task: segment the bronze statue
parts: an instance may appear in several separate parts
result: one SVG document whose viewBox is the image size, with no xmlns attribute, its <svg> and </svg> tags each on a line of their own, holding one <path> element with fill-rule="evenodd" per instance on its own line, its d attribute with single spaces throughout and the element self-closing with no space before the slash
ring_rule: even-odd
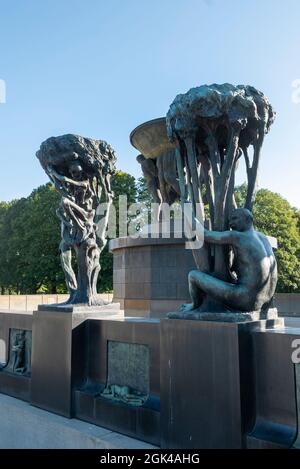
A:
<svg viewBox="0 0 300 469">
<path fill-rule="evenodd" d="M 109 213 L 113 197 L 109 178 L 114 174 L 116 157 L 114 151 L 110 145 L 103 141 L 90 139 L 70 134 L 58 137 L 49 138 L 41 146 L 37 156 L 42 166 L 61 195 L 61 201 L 57 214 L 61 221 L 62 240 L 60 246 L 62 264 L 70 296 L 66 304 L 76 304 L 90 306 L 100 306 L 107 303 L 97 297 L 97 281 L 100 270 L 100 255 L 106 244 L 106 231 Z M 106 203 L 106 215 L 100 220 L 96 212 L 100 203 Z M 72 250 L 76 253 L 78 268 L 77 277 L 72 266 Z"/>
<path fill-rule="evenodd" d="M 146 158 L 142 155 L 138 155 L 137 160 L 141 167 L 149 191 L 152 196 L 153 200 L 158 206 L 154 218 L 155 220 L 159 221 L 162 210 L 163 204 L 172 205 L 175 201 L 179 200 L 180 195 L 180 191 L 177 173 L 176 161 L 173 148 L 157 157 L 156 159 Z"/>
<path fill-rule="evenodd" d="M 208 230 L 204 230 L 204 246 L 193 250 L 197 270 L 190 273 L 189 282 L 193 305 L 183 307 L 183 313 L 194 309 L 209 312 L 224 311 L 229 308 L 236 311 L 254 311 L 266 309 L 270 303 L 276 287 L 277 278 L 275 258 L 268 239 L 262 234 L 254 231 L 251 212 L 255 198 L 259 163 L 263 141 L 275 118 L 273 109 L 265 95 L 251 86 L 240 85 L 236 86 L 226 83 L 199 86 L 177 96 L 171 105 L 166 118 L 168 135 L 171 142 L 176 145 L 176 157 L 179 180 L 181 204 L 183 209 L 186 202 L 192 206 L 192 218 L 189 222 L 192 228 L 200 214 Z M 234 196 L 235 173 L 239 160 L 243 155 L 245 159 L 248 184 L 244 210 L 235 210 L 237 206 Z M 249 157 L 248 148 L 253 148 L 253 159 Z M 208 211 L 203 210 L 206 201 L 208 206 Z M 236 274 L 236 279 L 232 275 L 233 270 Z M 202 185 L 205 189 L 205 201 Z"/>
<path fill-rule="evenodd" d="M 265 235 L 254 230 L 252 213 L 246 209 L 237 209 L 232 212 L 230 219 L 230 230 L 222 232 L 208 230 L 203 227 L 199 228 L 204 230 L 204 239 L 206 243 L 229 246 L 233 248 L 233 264 L 231 268 L 232 277 L 231 282 L 225 282 L 208 273 L 195 270 L 189 273 L 189 286 L 192 303 L 181 307 L 181 312 L 187 312 L 195 310 L 205 312 L 209 310 L 220 311 L 228 310 L 239 311 L 253 311 L 268 310 L 275 291 L 277 280 L 277 266 L 275 257 L 269 241 Z M 206 302 L 207 296 L 211 301 L 213 297 L 213 305 Z"/>
<path fill-rule="evenodd" d="M 105 398 L 118 402 L 123 402 L 124 404 L 128 404 L 134 406 L 140 406 L 144 404 L 148 397 L 144 395 L 128 386 L 121 386 L 114 384 L 107 386 L 100 395 Z"/>
<path fill-rule="evenodd" d="M 2 369 L 7 372 L 19 374 L 24 375 L 30 375 L 31 369 L 31 331 L 15 329 L 10 329 L 10 335 L 8 361 L 6 365 Z"/>
</svg>

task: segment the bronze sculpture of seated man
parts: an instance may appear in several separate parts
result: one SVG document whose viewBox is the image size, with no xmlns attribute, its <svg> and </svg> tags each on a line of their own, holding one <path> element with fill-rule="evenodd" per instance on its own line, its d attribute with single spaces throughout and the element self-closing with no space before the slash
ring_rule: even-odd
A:
<svg viewBox="0 0 300 469">
<path fill-rule="evenodd" d="M 224 306 L 224 310 L 244 312 L 259 311 L 269 307 L 275 291 L 277 280 L 277 263 L 271 245 L 267 237 L 254 229 L 252 213 L 246 209 L 240 208 L 233 211 L 231 215 L 229 224 L 231 229 L 222 232 L 207 230 L 196 220 L 199 230 L 204 230 L 204 242 L 211 244 L 230 245 L 234 254 L 234 268 L 236 275 L 236 281 L 231 283 L 217 278 L 211 274 L 196 270 L 189 272 L 189 287 L 192 303 L 181 305 L 181 318 L 193 311 L 202 312 L 207 312 L 206 302 L 202 299 L 208 296 Z M 177 313 L 171 313 L 168 317 L 179 317 Z"/>
</svg>

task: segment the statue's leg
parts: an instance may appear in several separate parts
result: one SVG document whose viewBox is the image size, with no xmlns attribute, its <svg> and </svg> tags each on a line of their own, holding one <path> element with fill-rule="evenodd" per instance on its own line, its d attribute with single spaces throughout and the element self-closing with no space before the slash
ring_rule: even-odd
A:
<svg viewBox="0 0 300 469">
<path fill-rule="evenodd" d="M 74 302 L 78 304 L 86 304 L 90 306 L 102 305 L 103 301 L 97 298 L 97 280 L 100 269 L 100 264 L 99 260 L 100 256 L 100 252 L 95 238 L 89 238 L 75 247 L 78 266 L 78 286 L 76 296 Z"/>
<path fill-rule="evenodd" d="M 69 303 L 73 301 L 72 300 L 77 290 L 77 283 L 76 276 L 72 267 L 72 251 L 70 245 L 69 245 L 64 241 L 62 241 L 60 245 L 61 257 L 61 262 L 62 266 L 65 276 L 66 282 L 70 295 Z"/>
<path fill-rule="evenodd" d="M 159 188 L 155 182 L 151 182 L 149 186 L 151 194 L 152 194 L 154 202 L 157 204 L 157 208 L 155 210 L 153 214 L 153 217 L 155 221 L 159 221 L 160 217 L 161 209 L 161 207 L 163 200 L 161 192 Z"/>
<path fill-rule="evenodd" d="M 92 288 L 93 294 L 96 299 L 97 293 L 97 282 L 99 274 L 101 269 L 100 260 L 100 249 L 96 245 L 93 250 L 92 261 L 93 267 L 91 279 Z"/>
<path fill-rule="evenodd" d="M 108 240 L 104 240 L 104 242 L 100 242 L 98 247 L 96 243 L 93 249 L 92 260 L 93 267 L 92 270 L 91 281 L 92 289 L 93 301 L 94 305 L 104 306 L 103 305 L 109 304 L 109 302 L 105 300 L 98 298 L 97 289 L 97 282 L 99 274 L 101 270 L 100 257 L 100 255 L 105 246 Z"/>
<path fill-rule="evenodd" d="M 205 295 L 205 291 L 201 290 L 197 282 L 194 281 L 194 279 L 193 275 L 190 275 L 194 272 L 196 272 L 203 273 L 199 271 L 193 271 L 189 273 L 188 282 L 189 287 L 189 291 L 192 302 L 190 303 L 181 305 L 180 310 L 180 311 L 185 312 L 191 311 L 199 308 L 201 305 L 203 301 Z"/>
<path fill-rule="evenodd" d="M 203 300 L 203 293 L 210 296 L 217 301 L 224 304 L 224 307 L 228 306 L 237 309 L 245 310 L 249 309 L 251 301 L 251 293 L 247 287 L 243 285 L 233 284 L 224 281 L 203 272 L 194 270 L 189 273 L 189 283 L 192 300 L 194 305 L 194 309 L 200 307 Z"/>
</svg>

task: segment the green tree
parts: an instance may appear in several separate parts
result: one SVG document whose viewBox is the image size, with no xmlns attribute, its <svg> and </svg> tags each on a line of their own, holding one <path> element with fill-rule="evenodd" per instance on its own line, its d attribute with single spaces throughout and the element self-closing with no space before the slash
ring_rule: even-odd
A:
<svg viewBox="0 0 300 469">
<path fill-rule="evenodd" d="M 1 294 L 5 294 L 12 290 L 12 286 L 14 283 L 13 275 L 14 271 L 13 266 L 9 261 L 8 256 L 8 237 L 10 234 L 10 230 L 8 226 L 9 219 L 8 215 L 13 202 L 10 203 L 2 202 L 0 204 L 0 278 Z"/>
<path fill-rule="evenodd" d="M 60 223 L 56 215 L 56 210 L 59 204 L 60 196 L 50 183 L 33 191 L 27 200 L 26 208 L 23 215 L 19 220 L 18 230 L 24 230 L 23 239 L 23 257 L 26 261 L 26 265 L 24 286 L 24 290 L 29 291 L 56 293 L 62 293 L 66 292 L 64 277 L 60 263 L 59 242 L 60 244 Z"/>
<path fill-rule="evenodd" d="M 278 264 L 278 279 L 277 292 L 300 292 L 300 211 L 294 208 L 282 197 L 278 194 L 266 189 L 262 189 L 257 192 L 256 199 L 253 210 L 255 225 L 256 229 L 268 235 L 275 237 L 278 243 L 278 248 L 275 252 Z M 246 189 L 246 185 L 244 184 L 236 189 L 236 199 L 239 205 L 242 205 L 245 199 Z"/>
<path fill-rule="evenodd" d="M 144 177 L 141 177 L 137 179 L 136 187 L 137 185 L 137 200 L 140 202 L 144 202 L 147 206 L 149 209 L 152 202 L 153 202 L 153 198 L 147 187 L 147 183 Z"/>
<path fill-rule="evenodd" d="M 4 265 L 4 271 L 0 281 L 1 286 L 17 293 L 34 293 L 47 291 L 54 293 L 60 290 L 65 292 L 63 277 L 60 267 L 59 249 L 60 227 L 55 211 L 59 201 L 59 196 L 49 183 L 33 191 L 30 196 L 13 202 L 7 209 L 4 221 L 0 227 L 0 237 L 5 240 L 1 244 L 0 258 Z"/>
</svg>

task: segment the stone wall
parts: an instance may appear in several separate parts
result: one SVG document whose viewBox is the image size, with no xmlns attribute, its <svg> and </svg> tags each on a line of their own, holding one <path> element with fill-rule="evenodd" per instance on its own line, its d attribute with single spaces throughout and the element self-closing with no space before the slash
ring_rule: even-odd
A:
<svg viewBox="0 0 300 469">
<path fill-rule="evenodd" d="M 51 304 L 60 303 L 66 300 L 69 296 L 65 295 L 36 294 L 38 295 L 0 295 L 0 311 L 16 311 L 20 312 L 25 311 L 32 311 L 36 309 L 39 304 Z M 280 293 L 275 294 L 275 304 L 281 316 L 300 316 L 300 294 Z M 181 293 L 178 298 L 170 297 L 169 301 L 174 300 L 174 308 L 184 300 L 188 300 L 187 280 L 182 287 L 185 293 Z M 113 294 L 108 293 L 98 295 L 102 298 L 109 301 L 112 301 Z M 168 307 L 170 306 L 168 300 L 157 298 L 156 303 L 161 303 L 160 306 L 163 310 L 164 303 L 166 302 Z M 180 279 L 184 274 L 187 278 L 187 271 L 181 266 Z M 160 269 L 162 270 L 164 257 L 160 255 Z M 122 300 L 122 295 L 115 295 L 116 301 L 120 301 L 120 297 Z M 170 261 L 173 261 L 172 256 L 167 256 Z M 115 278 L 121 273 L 119 272 L 115 272 Z M 119 287 L 117 282 L 114 284 Z M 120 250 L 118 254 L 122 254 Z M 145 266 L 142 270 L 146 270 Z M 166 281 L 172 279 L 164 279 Z M 145 302 L 144 298 L 141 302 Z M 169 272 L 171 274 L 171 267 Z M 191 263 L 193 262 L 191 258 Z"/>
<path fill-rule="evenodd" d="M 185 240 L 181 238 L 136 238 L 125 237 L 110 241 L 110 250 L 113 254 L 113 271 L 114 301 L 119 302 L 124 311 L 126 316 L 165 317 L 167 311 L 176 311 L 181 304 L 189 301 L 188 278 L 188 272 L 195 268 L 195 264 L 192 251 L 185 249 Z"/>
<path fill-rule="evenodd" d="M 34 295 L 0 295 L 0 311 L 16 311 L 21 312 L 32 311 L 37 309 L 38 305 L 45 304 L 52 304 L 61 303 L 67 300 L 68 295 L 44 294 L 38 294 Z M 103 299 L 110 301 L 112 300 L 112 294 L 108 293 L 98 295 Z"/>
<path fill-rule="evenodd" d="M 293 316 L 300 317 L 300 294 L 284 293 L 277 293 L 275 296 L 275 305 L 278 309 L 279 315 L 282 316 Z"/>
</svg>

